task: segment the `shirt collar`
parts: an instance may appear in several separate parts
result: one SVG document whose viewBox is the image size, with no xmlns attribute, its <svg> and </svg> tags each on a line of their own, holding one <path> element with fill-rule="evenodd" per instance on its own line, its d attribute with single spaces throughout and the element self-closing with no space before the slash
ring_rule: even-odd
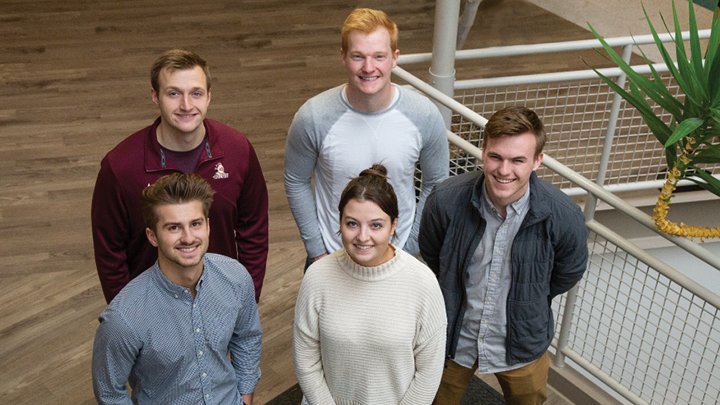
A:
<svg viewBox="0 0 720 405">
<path fill-rule="evenodd" d="M 186 296 L 192 301 L 192 296 L 188 288 L 175 284 L 168 279 L 162 272 L 157 261 L 149 271 L 152 271 L 153 277 L 159 288 L 175 298 L 178 298 Z M 196 291 L 196 297 L 202 288 L 206 273 L 204 269 L 195 287 Z M 207 263 L 205 262 L 205 269 L 207 269 Z M 203 258 L 204 262 L 205 258 Z"/>
<path fill-rule="evenodd" d="M 507 216 L 514 215 L 523 214 L 526 212 L 529 205 L 530 189 L 530 185 L 528 182 L 528 187 L 525 193 L 517 200 L 506 207 L 506 212 Z M 483 182 L 482 186 L 483 190 L 481 203 L 485 209 L 499 216 L 500 215 L 496 208 L 490 199 L 486 190 Z"/>
</svg>

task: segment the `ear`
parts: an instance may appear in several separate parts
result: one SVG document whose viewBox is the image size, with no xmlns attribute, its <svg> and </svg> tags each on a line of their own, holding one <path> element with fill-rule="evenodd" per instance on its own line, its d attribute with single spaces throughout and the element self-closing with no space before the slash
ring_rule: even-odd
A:
<svg viewBox="0 0 720 405">
<path fill-rule="evenodd" d="M 533 171 L 537 170 L 541 164 L 543 160 L 544 156 L 544 153 L 542 152 L 538 154 L 538 155 L 535 159 L 533 167 Z"/>
<path fill-rule="evenodd" d="M 397 49 L 392 53 L 393 63 L 393 68 L 397 66 L 397 63 L 400 53 L 399 49 Z"/>
<path fill-rule="evenodd" d="M 157 105 L 159 104 L 159 97 L 157 91 L 153 89 L 151 89 L 151 98 L 153 103 Z"/>
<path fill-rule="evenodd" d="M 151 245 L 155 247 L 158 247 L 158 241 L 156 236 L 153 230 L 146 226 L 145 230 L 146 236 Z"/>
<path fill-rule="evenodd" d="M 391 233 L 392 236 L 396 236 L 396 231 L 398 222 L 398 218 L 395 218 L 395 219 L 392 224 Z"/>
<path fill-rule="evenodd" d="M 340 51 L 340 56 L 341 64 L 344 66 L 346 66 L 346 57 L 347 55 L 345 51 L 341 48 Z"/>
<path fill-rule="evenodd" d="M 208 105 L 210 104 L 212 97 L 212 92 L 209 88 L 208 93 Z"/>
</svg>

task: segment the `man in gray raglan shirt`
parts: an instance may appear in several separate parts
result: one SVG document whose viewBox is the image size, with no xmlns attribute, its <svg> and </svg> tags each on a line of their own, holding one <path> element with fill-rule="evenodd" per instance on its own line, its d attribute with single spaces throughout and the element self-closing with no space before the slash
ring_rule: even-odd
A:
<svg viewBox="0 0 720 405">
<path fill-rule="evenodd" d="M 424 96 L 391 83 L 391 70 L 396 64 L 399 53 L 397 46 L 398 29 L 394 22 L 382 11 L 362 8 L 353 11 L 347 18 L 342 28 L 341 60 L 348 74 L 348 83 L 328 90 L 308 100 L 297 112 L 289 130 L 285 152 L 285 187 L 291 209 L 301 234 L 308 256 L 306 265 L 340 248 L 338 203 L 341 192 L 349 180 L 374 163 L 382 163 L 387 167 L 389 180 L 398 196 L 400 214 L 394 244 L 412 254 L 419 254 L 417 243 L 420 216 L 425 199 L 435 185 L 449 176 L 449 156 L 445 125 L 437 107 Z M 422 187 L 418 203 L 415 198 L 414 173 L 418 161 L 422 172 Z M 315 189 L 311 190 L 311 180 L 314 176 Z"/>
</svg>

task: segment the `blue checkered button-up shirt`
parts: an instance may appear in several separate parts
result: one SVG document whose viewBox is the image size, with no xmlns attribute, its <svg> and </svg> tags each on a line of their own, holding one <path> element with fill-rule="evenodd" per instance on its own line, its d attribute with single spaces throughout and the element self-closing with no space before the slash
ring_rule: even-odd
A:
<svg viewBox="0 0 720 405">
<path fill-rule="evenodd" d="M 132 404 L 125 384 L 129 381 L 135 400 L 140 404 L 242 404 L 241 394 L 253 393 L 260 376 L 259 362 L 262 336 L 252 280 L 245 268 L 234 259 L 207 253 L 204 259 L 204 271 L 196 287 L 196 295 L 194 300 L 189 289 L 171 283 L 160 271 L 157 263 L 128 284 L 113 300 L 101 315 L 93 350 L 93 383 L 96 399 L 101 404 Z"/>
</svg>

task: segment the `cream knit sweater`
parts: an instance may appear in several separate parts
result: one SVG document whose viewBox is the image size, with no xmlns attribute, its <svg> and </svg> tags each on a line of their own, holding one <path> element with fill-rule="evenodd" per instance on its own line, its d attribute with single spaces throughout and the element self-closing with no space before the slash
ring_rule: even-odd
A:
<svg viewBox="0 0 720 405">
<path fill-rule="evenodd" d="M 370 268 L 357 264 L 341 249 L 312 265 L 304 276 L 295 308 L 294 343 L 294 361 L 296 375 L 307 401 L 313 405 L 338 404 L 398 404 L 419 405 L 431 403 L 439 385 L 443 370 L 446 334 L 446 317 L 443 299 L 435 276 L 424 264 L 402 250 L 397 250 L 394 258 L 379 266 Z"/>
</svg>

